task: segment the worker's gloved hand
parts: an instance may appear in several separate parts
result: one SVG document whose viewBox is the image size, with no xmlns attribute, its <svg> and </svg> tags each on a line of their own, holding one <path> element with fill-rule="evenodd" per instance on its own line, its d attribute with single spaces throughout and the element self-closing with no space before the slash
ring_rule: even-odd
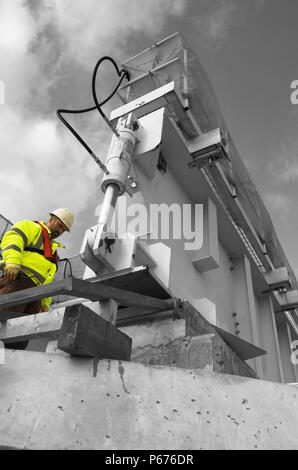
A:
<svg viewBox="0 0 298 470">
<path fill-rule="evenodd" d="M 42 312 L 48 312 L 49 310 L 49 308 L 47 307 L 41 307 L 40 312 L 44 313 Z"/>
<path fill-rule="evenodd" d="M 10 265 L 9 263 L 5 265 L 4 270 L 4 278 L 8 280 L 15 280 L 17 277 L 21 269 L 21 267 L 20 265 L 11 263 Z"/>
</svg>

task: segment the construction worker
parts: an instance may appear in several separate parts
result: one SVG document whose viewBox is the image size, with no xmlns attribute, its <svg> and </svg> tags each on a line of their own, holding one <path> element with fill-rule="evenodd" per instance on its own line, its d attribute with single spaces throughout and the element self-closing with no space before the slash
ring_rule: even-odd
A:
<svg viewBox="0 0 298 470">
<path fill-rule="evenodd" d="M 13 225 L 8 232 L 5 233 L 1 245 L 3 260 L 5 264 L 3 270 L 4 274 L 0 281 L 0 296 L 39 285 L 47 284 L 52 282 L 56 271 L 58 267 L 58 262 L 57 247 L 66 248 L 55 241 L 62 233 L 66 231 L 70 232 L 74 217 L 73 213 L 69 209 L 63 208 L 59 208 L 50 213 L 50 218 L 47 223 L 43 222 L 24 220 Z M 51 301 L 51 297 L 40 300 L 32 301 L 16 306 L 4 308 L 2 310 L 18 312 L 25 314 L 33 314 L 48 311 Z M 6 344 L 6 347 L 16 349 L 23 349 L 27 346 L 28 342 Z"/>
</svg>

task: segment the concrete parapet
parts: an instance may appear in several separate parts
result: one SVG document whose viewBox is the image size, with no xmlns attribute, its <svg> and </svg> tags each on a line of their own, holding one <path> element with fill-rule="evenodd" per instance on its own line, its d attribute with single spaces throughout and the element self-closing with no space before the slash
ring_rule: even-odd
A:
<svg viewBox="0 0 298 470">
<path fill-rule="evenodd" d="M 298 390 L 293 386 L 234 376 L 173 367 L 156 366 L 113 360 L 102 360 L 26 351 L 5 350 L 5 364 L 0 365 L 0 448 L 38 449 L 189 449 L 298 449 L 297 433 L 298 425 Z"/>
</svg>

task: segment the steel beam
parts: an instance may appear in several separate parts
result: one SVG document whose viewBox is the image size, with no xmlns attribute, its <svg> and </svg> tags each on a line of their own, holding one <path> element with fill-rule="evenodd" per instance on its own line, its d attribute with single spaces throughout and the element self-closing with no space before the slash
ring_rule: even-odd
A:
<svg viewBox="0 0 298 470">
<path fill-rule="evenodd" d="M 298 291 L 296 290 L 291 290 L 293 291 L 288 291 L 284 293 L 275 292 L 273 293 L 278 302 L 280 306 L 282 311 L 285 311 L 297 308 L 298 306 Z"/>
<path fill-rule="evenodd" d="M 80 304 L 71 306 L 66 308 L 62 323 L 58 341 L 58 348 L 72 355 L 114 359 L 129 361 L 131 356 L 132 340 L 129 336 L 118 329 L 110 323 L 84 305 Z"/>
<path fill-rule="evenodd" d="M 278 290 L 276 289 L 284 288 L 288 290 L 292 287 L 290 282 L 289 275 L 288 271 L 286 267 L 280 267 L 282 268 L 274 269 L 266 273 L 264 273 L 264 276 L 269 288 L 269 292 L 273 290 Z"/>
<path fill-rule="evenodd" d="M 174 299 L 165 300 L 112 287 L 103 285 L 100 283 L 93 283 L 89 281 L 69 278 L 64 280 L 55 282 L 48 285 L 31 288 L 5 295 L 0 297 L 0 317 L 0 321 L 10 318 L 15 318 L 23 315 L 16 312 L 3 312 L 4 307 L 12 307 L 24 303 L 60 294 L 71 295 L 69 296 L 80 297 L 94 301 L 113 299 L 118 303 L 124 306 L 131 307 L 136 307 L 142 309 L 150 307 L 154 310 L 162 311 L 171 309 L 174 303 Z"/>
</svg>

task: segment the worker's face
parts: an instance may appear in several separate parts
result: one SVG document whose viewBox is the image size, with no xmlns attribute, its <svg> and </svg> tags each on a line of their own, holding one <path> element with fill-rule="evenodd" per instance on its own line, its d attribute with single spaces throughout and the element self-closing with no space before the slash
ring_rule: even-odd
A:
<svg viewBox="0 0 298 470">
<path fill-rule="evenodd" d="M 55 217 L 51 217 L 47 224 L 46 224 L 49 229 L 51 232 L 51 237 L 52 239 L 57 238 L 64 233 L 67 229 L 63 222 L 58 218 Z"/>
</svg>

